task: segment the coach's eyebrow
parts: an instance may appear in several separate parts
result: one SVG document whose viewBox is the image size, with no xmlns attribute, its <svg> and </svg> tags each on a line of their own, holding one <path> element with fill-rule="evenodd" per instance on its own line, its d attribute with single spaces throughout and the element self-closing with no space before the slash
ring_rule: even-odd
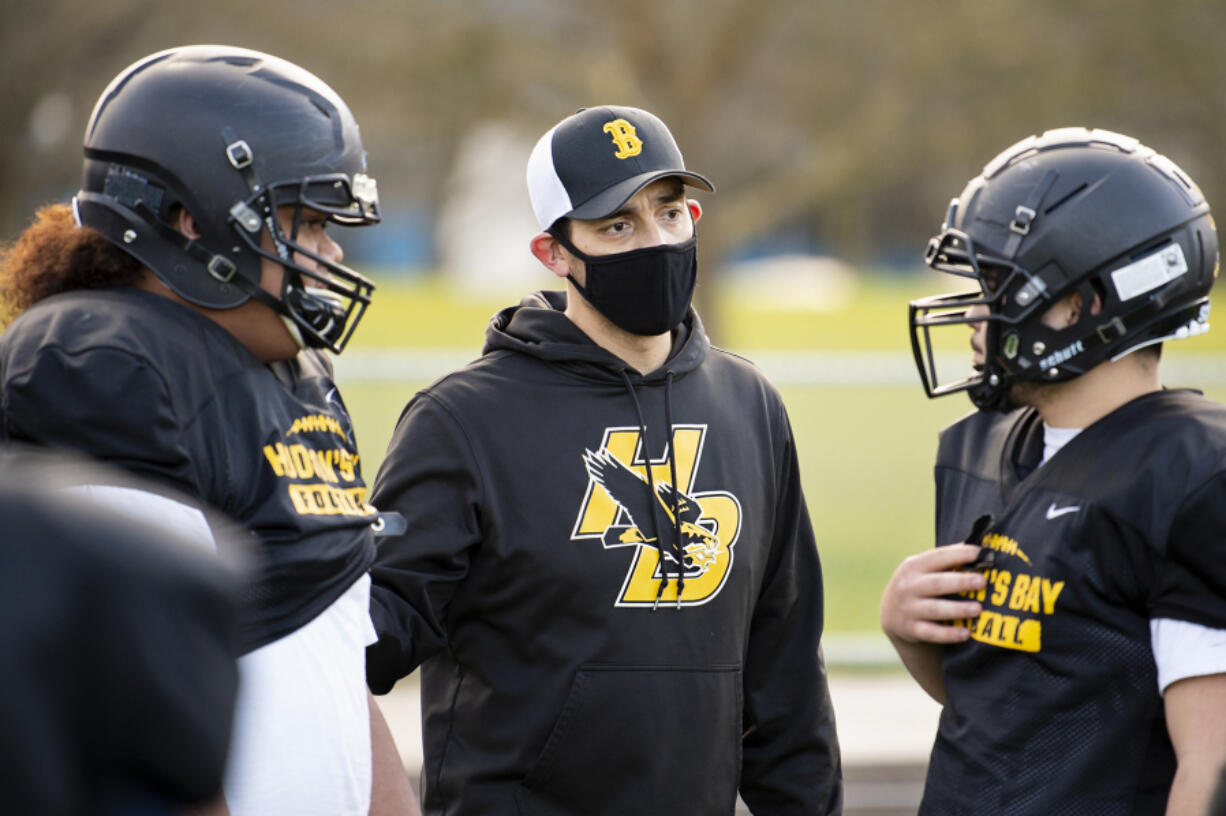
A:
<svg viewBox="0 0 1226 816">
<path fill-rule="evenodd" d="M 667 203 L 684 199 L 685 193 L 685 185 L 679 180 L 674 180 L 674 184 L 659 194 L 655 200 L 657 204 Z"/>
<path fill-rule="evenodd" d="M 685 188 L 683 182 L 677 181 L 674 186 L 665 190 L 655 197 L 652 203 L 658 205 L 684 200 Z M 623 218 L 634 213 L 636 208 L 629 206 L 628 201 L 627 204 L 599 220 L 603 221 Z"/>
</svg>

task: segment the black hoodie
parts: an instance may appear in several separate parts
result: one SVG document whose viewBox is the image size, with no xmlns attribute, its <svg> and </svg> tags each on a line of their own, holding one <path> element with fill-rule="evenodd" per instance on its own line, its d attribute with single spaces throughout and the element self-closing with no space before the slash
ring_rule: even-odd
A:
<svg viewBox="0 0 1226 816">
<path fill-rule="evenodd" d="M 822 625 L 821 572 L 786 412 L 776 391 L 751 363 L 711 347 L 694 312 L 690 312 L 662 369 L 642 376 L 593 342 L 562 314 L 562 293 L 537 294 L 493 317 L 482 358 L 417 394 L 405 409 L 372 491 L 375 506 L 405 514 L 409 532 L 382 540 L 373 573 L 372 616 L 381 639 L 368 650 L 368 682 L 380 694 L 421 663 L 427 814 L 731 814 L 738 791 L 757 814 L 834 814 L 841 810 L 841 768 L 824 669 L 818 651 Z"/>
</svg>

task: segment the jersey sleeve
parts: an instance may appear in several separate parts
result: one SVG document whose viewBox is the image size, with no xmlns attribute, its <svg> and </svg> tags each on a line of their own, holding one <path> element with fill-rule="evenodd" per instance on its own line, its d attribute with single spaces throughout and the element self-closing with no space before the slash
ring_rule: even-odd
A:
<svg viewBox="0 0 1226 816">
<path fill-rule="evenodd" d="M 6 437 L 44 446 L 74 450 L 174 486 L 190 494 L 200 493 L 192 461 L 182 442 L 180 424 L 165 379 L 148 361 L 128 351 L 99 346 L 74 353 L 53 346 L 40 348 L 32 360 L 6 378 L 3 407 Z"/>
<path fill-rule="evenodd" d="M 823 625 L 822 575 L 813 529 L 802 492 L 796 450 L 788 427 L 778 482 L 773 536 L 766 574 L 753 617 L 744 671 L 745 699 L 742 773 L 740 783 L 741 796 L 755 813 L 816 814 L 839 813 L 842 809 L 842 773 L 834 716 L 823 660 L 819 648 Z"/>
<path fill-rule="evenodd" d="M 371 492 L 371 503 L 381 511 L 399 512 L 408 523 L 405 534 L 380 538 L 371 576 L 371 615 L 379 640 L 367 649 L 367 680 L 372 692 L 384 694 L 400 679 L 446 645 L 446 617 L 451 597 L 468 572 L 471 552 L 481 539 L 479 504 L 481 486 L 477 466 L 461 428 L 440 404 L 426 392 L 413 398 L 398 424 Z"/>
<path fill-rule="evenodd" d="M 1185 621 L 1216 629 L 1226 629 L 1226 472 L 1220 471 L 1189 495 L 1177 512 L 1168 535 L 1165 551 L 1158 558 L 1154 589 L 1150 599 L 1150 617 Z"/>
</svg>

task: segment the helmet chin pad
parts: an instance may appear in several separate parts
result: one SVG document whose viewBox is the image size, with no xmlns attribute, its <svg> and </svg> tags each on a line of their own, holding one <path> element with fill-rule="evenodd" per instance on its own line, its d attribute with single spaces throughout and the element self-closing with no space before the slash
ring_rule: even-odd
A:
<svg viewBox="0 0 1226 816">
<path fill-rule="evenodd" d="M 291 284 L 286 287 L 281 301 L 289 315 L 282 315 L 292 327 L 291 332 L 302 346 L 330 348 L 343 338 L 348 315 L 341 295 L 331 290 L 308 288 Z"/>
<path fill-rule="evenodd" d="M 280 316 L 299 348 L 321 348 L 337 353 L 346 345 L 369 300 L 369 296 L 361 300 L 349 299 L 331 290 L 301 285 L 297 268 L 287 267 L 286 280 L 279 298 L 258 287 L 252 293 L 252 297 L 269 307 Z"/>
</svg>

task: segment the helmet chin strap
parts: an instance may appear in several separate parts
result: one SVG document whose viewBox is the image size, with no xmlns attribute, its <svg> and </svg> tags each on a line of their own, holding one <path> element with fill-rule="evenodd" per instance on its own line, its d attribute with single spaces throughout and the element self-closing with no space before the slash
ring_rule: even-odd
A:
<svg viewBox="0 0 1226 816">
<path fill-rule="evenodd" d="M 299 325 L 289 316 L 284 314 L 280 314 L 281 319 L 285 325 L 291 337 L 301 351 L 309 347 L 302 333 Z"/>
<path fill-rule="evenodd" d="M 249 285 L 249 290 L 251 297 L 269 308 L 281 318 L 295 344 L 301 349 L 307 348 L 311 345 L 295 320 L 287 311 L 286 306 L 283 301 L 256 285 Z"/>
</svg>

